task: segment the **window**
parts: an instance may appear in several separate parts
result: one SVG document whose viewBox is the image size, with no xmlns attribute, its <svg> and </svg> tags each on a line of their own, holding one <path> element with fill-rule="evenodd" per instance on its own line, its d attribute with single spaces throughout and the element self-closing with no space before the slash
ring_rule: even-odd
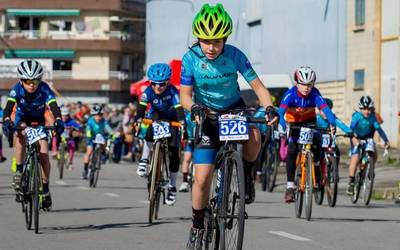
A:
<svg viewBox="0 0 400 250">
<path fill-rule="evenodd" d="M 18 18 L 18 26 L 20 30 L 39 30 L 39 18 L 35 17 L 27 17 L 23 16 Z"/>
<path fill-rule="evenodd" d="M 364 85 L 365 71 L 364 69 L 359 69 L 361 70 L 355 70 L 354 73 L 354 89 L 356 90 L 360 90 L 364 89 Z"/>
<path fill-rule="evenodd" d="M 49 24 L 49 30 L 52 31 L 71 31 L 72 23 L 71 21 L 57 20 L 59 21 L 50 21 Z"/>
<path fill-rule="evenodd" d="M 72 69 L 72 61 L 68 60 L 53 60 L 53 70 L 66 71 L 71 71 Z"/>
<path fill-rule="evenodd" d="M 355 25 L 357 26 L 361 26 L 365 24 L 365 0 L 355 0 Z"/>
<path fill-rule="evenodd" d="M 257 20 L 248 24 L 249 26 L 249 58 L 251 62 L 255 64 L 257 63 L 261 63 L 262 59 L 262 29 L 261 20 Z"/>
</svg>

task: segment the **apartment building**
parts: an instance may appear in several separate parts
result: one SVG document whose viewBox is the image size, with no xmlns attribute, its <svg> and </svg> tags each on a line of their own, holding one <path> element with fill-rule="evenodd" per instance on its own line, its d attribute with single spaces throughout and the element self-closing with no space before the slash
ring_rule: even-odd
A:
<svg viewBox="0 0 400 250">
<path fill-rule="evenodd" d="M 350 115 L 357 107 L 357 103 L 360 97 L 366 94 L 371 96 L 375 100 L 377 111 L 381 113 L 384 121 L 382 125 L 390 140 L 392 145 L 396 146 L 400 146 L 400 132 L 398 111 L 400 111 L 399 93 L 400 53 L 400 35 L 399 31 L 400 23 L 400 2 L 396 0 L 352 0 L 347 2 L 347 12 L 348 16 L 347 27 L 347 76 L 345 96 L 346 108 L 346 115 Z"/>
<path fill-rule="evenodd" d="M 45 79 L 53 84 L 54 88 L 68 101 L 109 102 L 122 102 L 129 97 L 129 84 L 143 77 L 145 26 L 145 0 L 90 0 L 76 1 L 54 0 L 37 0 L 33 1 L 17 0 L 1 0 L 0 5 L 0 60 L 3 67 L 0 71 L 0 93 L 5 94 L 10 87 L 17 81 L 16 77 L 12 77 L 8 74 L 1 76 L 5 69 L 13 68 L 7 63 L 17 61 L 7 59 L 15 59 L 34 58 L 51 60 L 52 70 L 51 79 Z"/>
</svg>

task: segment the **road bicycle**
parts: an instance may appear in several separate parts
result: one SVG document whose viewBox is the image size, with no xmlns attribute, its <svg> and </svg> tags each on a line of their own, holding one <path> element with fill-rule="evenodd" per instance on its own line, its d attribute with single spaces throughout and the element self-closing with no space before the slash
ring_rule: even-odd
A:
<svg viewBox="0 0 400 250">
<path fill-rule="evenodd" d="M 365 205 L 368 206 L 370 202 L 373 190 L 374 181 L 375 175 L 375 167 L 376 147 L 373 138 L 369 138 L 365 139 L 361 139 L 358 146 L 360 150 L 360 158 L 358 166 L 356 172 L 355 176 L 354 189 L 354 195 L 351 196 L 351 200 L 353 204 L 357 203 L 357 202 L 362 191 L 362 198 Z"/>
<path fill-rule="evenodd" d="M 300 150 L 297 156 L 296 162 L 295 183 L 296 187 L 295 194 L 295 213 L 297 218 L 300 218 L 302 213 L 304 197 L 305 197 L 305 210 L 306 218 L 308 221 L 311 219 L 312 209 L 312 202 L 313 192 L 318 192 L 321 196 L 321 187 L 317 180 L 316 171 L 314 163 L 314 156 L 311 150 L 313 144 L 314 134 L 319 132 L 317 131 L 327 131 L 325 130 L 317 129 L 314 124 L 307 124 L 309 125 L 297 126 L 290 126 L 290 129 L 299 129 L 299 137 L 297 142 L 300 146 Z M 321 177 L 318 179 L 321 180 Z"/>
<path fill-rule="evenodd" d="M 262 191 L 272 192 L 276 184 L 276 180 L 279 166 L 280 162 L 279 151 L 280 137 L 279 133 L 275 127 L 275 126 L 271 125 L 267 131 L 266 137 L 262 147 L 262 153 L 261 160 L 262 166 L 261 185 Z"/>
<path fill-rule="evenodd" d="M 93 152 L 90 158 L 89 163 L 89 187 L 96 188 L 99 177 L 99 175 L 101 168 L 102 160 L 106 143 L 106 138 L 101 134 L 96 134 L 95 138 L 93 141 Z"/>
<path fill-rule="evenodd" d="M 30 126 L 28 127 L 18 127 L 14 130 L 25 133 L 26 141 L 26 150 L 23 171 L 21 177 L 21 189 L 17 192 L 16 199 L 17 201 L 21 202 L 22 210 L 25 215 L 26 228 L 31 231 L 32 227 L 32 221 L 34 226 L 34 230 L 36 234 L 39 232 L 39 210 L 49 211 L 50 208 L 42 208 L 43 196 L 43 190 L 42 171 L 39 158 L 40 152 L 40 140 L 47 140 L 50 131 L 55 128 L 52 126 Z M 10 146 L 12 147 L 12 135 L 9 139 Z"/>
<path fill-rule="evenodd" d="M 205 249 L 242 249 L 246 214 L 245 213 L 245 179 L 242 158 L 242 143 L 249 139 L 249 132 L 248 123 L 265 123 L 265 118 L 254 118 L 245 116 L 243 110 L 231 110 L 233 111 L 218 115 L 219 131 L 219 139 L 223 144 L 218 153 L 208 202 L 205 215 L 205 232 L 204 245 Z M 196 125 L 195 136 L 195 143 L 198 144 L 202 137 L 202 128 L 205 114 L 200 117 L 200 123 Z"/>
<path fill-rule="evenodd" d="M 153 155 L 152 153 L 148 178 L 148 189 L 149 193 L 148 197 L 149 201 L 149 209 L 148 218 L 149 224 L 152 224 L 154 220 L 158 220 L 159 206 L 160 208 L 161 194 L 163 198 L 163 204 L 165 204 L 165 187 L 169 181 L 168 156 L 168 138 L 172 136 L 172 127 L 179 128 L 179 133 L 182 134 L 181 127 L 181 123 L 174 121 L 169 122 L 167 121 L 154 121 L 147 119 L 143 119 L 142 123 L 152 125 L 153 133 L 153 137 L 154 141 L 152 149 Z"/>
</svg>

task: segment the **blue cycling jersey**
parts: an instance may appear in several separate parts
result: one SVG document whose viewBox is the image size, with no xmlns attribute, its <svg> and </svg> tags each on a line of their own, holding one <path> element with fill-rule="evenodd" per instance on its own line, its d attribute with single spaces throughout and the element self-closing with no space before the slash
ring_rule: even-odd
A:
<svg viewBox="0 0 400 250">
<path fill-rule="evenodd" d="M 240 89 L 237 81 L 238 75 L 238 70 L 249 84 L 258 77 L 251 65 L 246 56 L 237 48 L 225 43 L 223 52 L 215 60 L 210 60 L 206 58 L 199 45 L 193 47 L 182 57 L 181 84 L 185 86 L 193 86 L 195 102 L 200 103 L 212 109 L 219 110 L 229 109 L 240 101 Z"/>
<path fill-rule="evenodd" d="M 45 110 L 46 105 L 48 105 L 53 102 L 56 102 L 55 96 L 53 92 L 48 85 L 44 82 L 40 82 L 37 89 L 34 93 L 30 94 L 24 89 L 22 85 L 18 81 L 11 90 L 9 94 L 8 100 L 17 104 L 16 113 L 16 117 L 23 118 L 39 118 L 44 116 Z"/>
<path fill-rule="evenodd" d="M 153 113 L 158 112 L 159 118 L 163 119 L 172 120 L 177 120 L 176 108 L 181 107 L 180 102 L 178 90 L 172 85 L 168 85 L 166 89 L 162 94 L 158 95 L 154 92 L 151 86 L 147 87 L 141 97 L 140 104 L 146 106 L 149 102 L 151 105 L 149 112 L 148 110 L 148 115 L 151 117 Z"/>
<path fill-rule="evenodd" d="M 97 135 L 95 134 L 102 134 L 103 136 L 106 134 L 112 134 L 112 130 L 108 123 L 105 119 L 101 119 L 101 120 L 98 124 L 95 120 L 93 116 L 89 118 L 87 123 L 86 126 L 86 137 L 91 138 L 95 136 Z"/>
<path fill-rule="evenodd" d="M 77 130 L 81 129 L 82 126 L 75 120 L 71 118 L 69 118 L 65 123 L 64 121 L 64 125 L 65 129 L 73 129 Z"/>
<path fill-rule="evenodd" d="M 368 117 L 364 117 L 364 115 L 360 112 L 356 112 L 352 114 L 352 119 L 350 127 L 355 135 L 360 138 L 366 139 L 367 138 L 372 138 L 376 129 L 381 137 L 385 142 L 389 142 L 385 133 L 382 129 L 375 115 L 376 114 L 372 112 Z"/>
<path fill-rule="evenodd" d="M 280 119 L 279 123 L 285 131 L 286 127 L 286 122 L 291 123 L 316 123 L 316 107 L 324 112 L 327 117 L 330 124 L 335 126 L 335 116 L 329 108 L 318 90 L 314 87 L 308 95 L 304 96 L 298 91 L 296 86 L 295 86 L 288 90 L 287 90 L 281 102 L 279 110 Z"/>
<path fill-rule="evenodd" d="M 326 129 L 330 128 L 329 127 L 329 123 L 328 120 L 324 119 L 319 113 L 317 116 L 317 128 Z M 352 130 L 342 121 L 335 116 L 335 120 L 336 126 L 340 128 L 343 132 L 347 134 L 352 132 Z"/>
</svg>

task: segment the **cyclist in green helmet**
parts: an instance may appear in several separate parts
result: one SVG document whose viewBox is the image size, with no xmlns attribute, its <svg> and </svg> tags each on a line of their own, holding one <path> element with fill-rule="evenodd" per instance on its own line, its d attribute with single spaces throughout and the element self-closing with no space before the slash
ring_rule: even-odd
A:
<svg viewBox="0 0 400 250">
<path fill-rule="evenodd" d="M 233 25 L 231 18 L 222 5 L 217 3 L 214 7 L 205 3 L 194 19 L 192 27 L 193 34 L 199 42 L 192 46 L 182 59 L 181 86 L 180 94 L 182 106 L 192 114 L 192 118 L 198 118 L 204 110 L 210 110 L 218 113 L 237 108 L 244 108 L 245 104 L 241 98 L 237 79 L 239 71 L 255 92 L 262 106 L 266 108 L 266 120 L 277 118 L 277 113 L 272 106 L 271 96 L 257 75 L 244 53 L 237 48 L 226 43 L 228 37 L 232 32 Z M 187 249 L 202 249 L 202 243 L 204 231 L 204 219 L 206 206 L 215 163 L 215 157 L 221 144 L 219 140 L 217 120 L 206 116 L 203 126 L 201 142 L 195 146 L 193 157 L 195 172 L 192 194 L 192 204 L 193 224 L 190 231 Z M 246 178 L 245 189 L 246 195 L 244 201 L 248 204 L 254 201 L 255 193 L 252 172 L 252 168 L 257 158 L 258 152 L 261 146 L 261 136 L 257 128 L 249 126 L 249 139 L 243 146 L 243 162 Z"/>
</svg>

